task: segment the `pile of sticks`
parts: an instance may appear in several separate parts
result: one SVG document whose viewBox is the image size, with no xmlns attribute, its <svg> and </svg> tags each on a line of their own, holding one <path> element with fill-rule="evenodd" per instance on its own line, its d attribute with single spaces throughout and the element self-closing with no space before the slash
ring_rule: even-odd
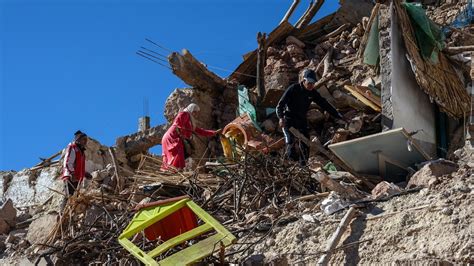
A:
<svg viewBox="0 0 474 266">
<path fill-rule="evenodd" d="M 121 247 L 117 241 L 118 237 L 128 224 L 133 215 L 131 203 L 128 199 L 130 195 L 117 195 L 102 193 L 99 191 L 93 191 L 89 193 L 79 191 L 69 198 L 58 221 L 53 227 L 44 246 L 46 248 L 37 259 L 37 264 L 43 256 L 47 261 L 50 259 L 60 264 L 109 264 L 124 263 L 129 264 L 135 260 L 132 256 Z"/>
<path fill-rule="evenodd" d="M 280 156 L 275 157 L 262 155 L 254 155 L 246 153 L 242 161 L 237 162 L 232 168 L 226 165 L 213 167 L 210 173 L 215 173 L 215 178 L 219 179 L 219 187 L 210 187 L 201 182 L 197 179 L 193 178 L 189 181 L 194 183 L 195 187 L 193 198 L 213 214 L 218 216 L 227 224 L 236 224 L 245 220 L 248 214 L 259 211 L 269 206 L 279 209 L 286 202 L 290 201 L 292 198 L 315 193 L 320 190 L 318 183 L 311 179 L 308 169 L 300 167 L 299 165 L 287 162 Z"/>
<path fill-rule="evenodd" d="M 113 189 L 97 189 L 81 190 L 69 198 L 58 221 L 53 227 L 40 257 L 47 257 L 53 255 L 63 263 L 111 264 L 120 263 L 130 263 L 136 259 L 121 247 L 117 240 L 134 215 L 134 207 L 140 203 L 165 199 L 186 194 L 217 219 L 233 233 L 241 237 L 247 234 L 268 230 L 275 225 L 287 222 L 298 210 L 298 203 L 308 199 L 312 200 L 328 193 L 321 193 L 321 186 L 314 178 L 310 169 L 288 161 L 281 155 L 269 155 L 245 153 L 242 160 L 229 163 L 211 163 L 192 172 L 176 173 L 164 172 L 159 169 L 161 159 L 145 154 L 134 176 L 120 177 L 121 190 Z M 156 241 L 149 241 L 142 237 L 137 237 L 133 242 L 144 251 L 160 243 Z"/>
</svg>

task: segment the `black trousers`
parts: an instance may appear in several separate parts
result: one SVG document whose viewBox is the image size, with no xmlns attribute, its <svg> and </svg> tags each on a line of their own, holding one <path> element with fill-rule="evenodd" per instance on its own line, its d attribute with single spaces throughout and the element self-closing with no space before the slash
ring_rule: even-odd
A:
<svg viewBox="0 0 474 266">
<path fill-rule="evenodd" d="M 309 147 L 302 141 L 298 139 L 288 130 L 292 127 L 296 129 L 301 133 L 307 138 L 309 138 L 309 134 L 308 130 L 307 121 L 306 120 L 298 119 L 284 118 L 285 122 L 285 127 L 283 128 L 283 132 L 285 136 L 286 150 L 286 155 L 288 159 L 299 162 L 301 166 L 305 166 L 309 157 Z"/>
<path fill-rule="evenodd" d="M 62 211 L 64 209 L 67 203 L 69 197 L 73 195 L 77 188 L 79 182 L 76 181 L 64 180 L 64 188 L 65 196 L 64 196 L 60 205 Z"/>
<path fill-rule="evenodd" d="M 75 181 L 65 180 L 65 192 L 68 197 L 73 195 L 78 185 L 78 181 Z"/>
</svg>

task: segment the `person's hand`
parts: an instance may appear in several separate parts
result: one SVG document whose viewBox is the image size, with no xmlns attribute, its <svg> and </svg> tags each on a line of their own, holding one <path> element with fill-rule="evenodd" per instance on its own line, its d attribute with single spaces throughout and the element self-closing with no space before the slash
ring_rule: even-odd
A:
<svg viewBox="0 0 474 266">
<path fill-rule="evenodd" d="M 219 129 L 215 131 L 215 135 L 217 135 L 221 134 L 223 130 L 221 129 Z"/>
<path fill-rule="evenodd" d="M 285 123 L 284 119 L 280 118 L 279 120 L 279 124 L 281 128 L 284 128 L 285 127 Z"/>
</svg>

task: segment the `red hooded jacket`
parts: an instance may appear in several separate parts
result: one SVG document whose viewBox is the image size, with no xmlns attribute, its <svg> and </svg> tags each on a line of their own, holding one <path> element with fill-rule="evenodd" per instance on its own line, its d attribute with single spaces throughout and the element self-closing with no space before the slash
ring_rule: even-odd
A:
<svg viewBox="0 0 474 266">
<path fill-rule="evenodd" d="M 66 149 L 66 153 L 63 164 L 63 172 L 62 179 L 65 180 L 77 181 L 81 182 L 85 176 L 85 155 L 83 151 L 75 142 L 71 142 Z"/>
</svg>

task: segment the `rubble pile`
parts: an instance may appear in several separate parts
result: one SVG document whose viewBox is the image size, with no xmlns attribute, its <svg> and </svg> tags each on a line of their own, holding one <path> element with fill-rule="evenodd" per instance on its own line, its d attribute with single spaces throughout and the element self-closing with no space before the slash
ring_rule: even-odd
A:
<svg viewBox="0 0 474 266">
<path fill-rule="evenodd" d="M 460 13 L 466 9 L 466 5 L 468 2 L 468 0 L 454 0 L 450 1 L 446 1 L 438 6 L 429 5 L 426 7 L 427 11 L 427 14 L 433 22 L 443 26 L 451 25 L 460 14 Z"/>
<path fill-rule="evenodd" d="M 473 230 L 472 215 L 469 211 L 473 202 L 473 175 L 472 168 L 461 168 L 456 171 L 436 178 L 437 182 L 431 186 L 407 195 L 394 197 L 388 200 L 369 204 L 364 208 L 358 209 L 358 213 L 351 226 L 343 236 L 340 246 L 332 256 L 331 264 L 359 264 L 422 263 L 445 263 L 449 265 L 460 263 L 472 263 L 473 256 L 471 239 Z M 262 239 L 258 236 L 245 236 L 238 241 L 249 243 L 257 243 L 243 254 L 244 261 L 252 262 L 256 260 L 255 254 L 259 254 L 257 263 L 272 263 L 276 265 L 284 265 L 301 263 L 307 265 L 315 264 L 326 251 L 327 240 L 331 237 L 344 213 L 339 212 L 330 216 L 325 215 L 319 211 L 307 209 L 300 212 L 300 219 L 286 226 L 277 226 L 266 232 L 266 237 Z M 434 177 L 427 175 L 427 179 Z"/>
<path fill-rule="evenodd" d="M 164 105 L 168 124 L 142 128 L 139 132 L 117 138 L 115 147 L 107 147 L 94 140 L 88 142 L 86 152 L 86 170 L 92 175 L 74 195 L 65 200 L 61 179 L 61 151 L 31 168 L 18 172 L 0 172 L 0 264 L 22 263 L 27 261 L 52 265 L 77 264 L 136 265 L 139 261 L 117 241 L 137 211 L 137 206 L 186 195 L 238 238 L 237 242 L 203 259 L 203 263 L 240 263 L 247 265 L 270 263 L 276 265 L 325 263 L 338 264 L 381 264 L 397 262 L 472 263 L 472 204 L 474 151 L 470 141 L 464 135 L 465 125 L 459 113 L 466 109 L 467 88 L 472 85 L 472 24 L 450 28 L 466 7 L 467 1 L 422 1 L 427 8 L 427 16 L 447 30 L 446 46 L 439 52 L 442 64 L 435 67 L 442 72 L 437 83 L 453 84 L 456 95 L 425 83 L 435 78 L 425 73 L 429 59 L 420 56 L 412 34 L 410 21 L 398 2 L 376 3 L 369 1 L 345 0 L 338 11 L 313 23 L 309 23 L 322 2 L 313 3 L 293 27 L 286 17 L 266 38 L 259 34 L 259 49 L 245 55 L 244 60 L 226 80 L 211 72 L 188 51 L 172 53 L 168 59 L 173 72 L 191 87 L 173 91 Z M 298 140 L 310 146 L 310 157 L 306 166 L 287 160 L 282 145 L 282 133 L 273 109 L 288 85 L 302 80 L 301 71 L 307 68 L 315 70 L 319 79 L 315 85 L 323 96 L 343 114 L 344 120 L 334 119 L 313 103 L 307 115 L 310 131 L 309 138 L 292 131 Z M 147 151 L 159 143 L 169 125 L 180 110 L 192 102 L 201 105 L 201 116 L 195 121 L 197 126 L 205 128 L 224 128 L 223 134 L 209 140 L 195 136 L 192 141 L 194 149 L 183 172 L 161 171 L 161 157 Z M 164 242 L 143 237 L 147 232 L 140 232 L 129 240 L 141 250 L 149 251 Z M 192 239 L 154 258 L 159 260 L 195 244 Z M 331 147 L 347 144 L 346 158 Z M 242 97 L 251 110 L 242 111 Z M 233 146 L 229 156 L 224 143 Z M 237 130 L 226 135 L 230 124 Z"/>
</svg>

